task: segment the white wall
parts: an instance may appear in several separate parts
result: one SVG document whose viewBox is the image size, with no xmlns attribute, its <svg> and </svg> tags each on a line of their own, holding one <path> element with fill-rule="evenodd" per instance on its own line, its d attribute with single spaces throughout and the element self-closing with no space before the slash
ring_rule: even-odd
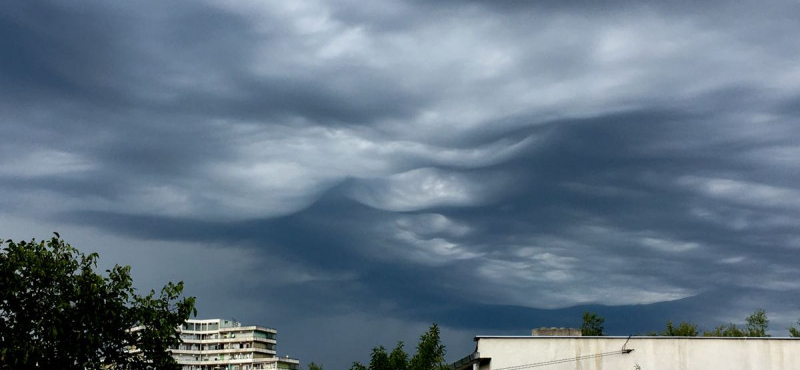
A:
<svg viewBox="0 0 800 370">
<path fill-rule="evenodd" d="M 674 370 L 706 370 L 713 369 L 736 370 L 800 370 L 800 339 L 778 338 L 710 338 L 632 337 L 625 347 L 634 350 L 628 354 L 612 353 L 620 352 L 627 337 L 479 337 L 477 348 L 481 358 L 492 358 L 488 364 L 481 366 L 480 370 L 523 370 L 527 369 L 566 370 L 653 370 L 657 369 Z M 587 357 L 606 353 L 606 356 L 574 360 L 579 357 Z M 563 363 L 545 363 L 564 359 Z"/>
</svg>

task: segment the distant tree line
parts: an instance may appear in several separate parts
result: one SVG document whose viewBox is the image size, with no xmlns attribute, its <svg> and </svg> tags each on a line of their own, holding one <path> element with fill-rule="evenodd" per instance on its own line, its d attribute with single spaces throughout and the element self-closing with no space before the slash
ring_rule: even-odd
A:
<svg viewBox="0 0 800 370">
<path fill-rule="evenodd" d="M 404 351 L 404 345 L 403 341 L 398 341 L 395 347 L 392 351 L 387 353 L 386 349 L 382 346 L 373 347 L 368 366 L 356 361 L 351 365 L 350 370 L 441 370 L 450 369 L 444 358 L 446 352 L 445 347 L 442 343 L 440 337 L 440 329 L 435 322 L 426 332 L 422 334 L 416 348 L 416 353 L 409 358 L 408 354 Z M 323 370 L 322 365 L 310 362 L 308 366 L 308 370 Z"/>
<path fill-rule="evenodd" d="M 363 365 L 358 362 L 354 362 L 349 370 L 440 370 L 449 369 L 448 365 L 445 361 L 444 356 L 446 353 L 445 347 L 442 343 L 440 337 L 440 330 L 437 324 L 433 323 L 426 333 L 422 334 L 416 348 L 416 352 L 410 359 L 404 350 L 404 343 L 399 341 L 394 349 L 388 354 L 384 347 L 380 346 L 373 348 L 368 366 Z"/>
<path fill-rule="evenodd" d="M 718 326 L 711 330 L 702 330 L 702 336 L 707 337 L 767 337 L 771 336 L 767 332 L 769 322 L 765 310 L 761 309 L 757 309 L 750 315 L 746 317 L 744 326 L 739 326 L 733 323 Z M 651 332 L 646 334 L 653 336 L 680 336 L 693 337 L 700 336 L 700 331 L 697 325 L 690 322 L 682 321 L 676 325 L 669 319 L 663 332 Z M 582 335 L 587 336 L 604 336 L 604 318 L 595 313 L 586 311 L 583 315 L 581 329 Z M 800 337 L 800 329 L 793 326 L 788 329 L 791 337 Z"/>
</svg>

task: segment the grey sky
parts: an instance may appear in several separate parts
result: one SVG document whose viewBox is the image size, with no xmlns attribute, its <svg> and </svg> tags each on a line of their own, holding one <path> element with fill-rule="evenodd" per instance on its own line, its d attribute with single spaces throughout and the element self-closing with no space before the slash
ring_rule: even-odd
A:
<svg viewBox="0 0 800 370">
<path fill-rule="evenodd" d="M 608 331 L 619 335 L 660 329 L 667 320 L 693 320 L 705 328 L 742 319 L 756 308 L 766 308 L 775 336 L 800 318 L 800 231 L 800 46 L 800 5 L 795 1 L 728 2 L 584 1 L 302 1 L 216 2 L 8 2 L 0 15 L 0 236 L 13 239 L 45 238 L 54 230 L 85 252 L 98 251 L 104 264 L 131 264 L 142 290 L 173 280 L 184 280 L 203 317 L 227 317 L 279 328 L 279 352 L 337 369 L 366 358 L 371 347 L 404 339 L 410 349 L 430 322 L 440 322 L 453 360 L 470 352 L 474 334 L 524 334 L 539 326 L 576 326 L 584 308 L 608 317 Z"/>
</svg>

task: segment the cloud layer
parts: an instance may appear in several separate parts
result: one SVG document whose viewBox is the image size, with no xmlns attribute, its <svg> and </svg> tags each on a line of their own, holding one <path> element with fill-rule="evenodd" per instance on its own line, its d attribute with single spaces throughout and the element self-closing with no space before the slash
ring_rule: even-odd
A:
<svg viewBox="0 0 800 370">
<path fill-rule="evenodd" d="M 788 0 L 768 4 L 617 1 L 600 6 L 580 1 L 553 2 L 487 1 L 402 2 L 346 1 L 113 3 L 13 2 L 0 16 L 0 194 L 2 237 L 45 237 L 55 228 L 81 249 L 98 250 L 107 262 L 131 263 L 144 289 L 169 279 L 183 280 L 199 298 L 201 316 L 226 316 L 280 328 L 282 349 L 305 360 L 343 368 L 377 344 L 368 333 L 394 328 L 377 341 L 406 340 L 409 346 L 428 322 L 439 321 L 452 333 L 454 359 L 469 351 L 473 334 L 525 334 L 533 326 L 576 325 L 581 309 L 596 309 L 609 318 L 609 332 L 620 334 L 656 330 L 667 320 L 695 320 L 707 326 L 740 319 L 758 307 L 768 310 L 775 336 L 799 317 L 797 265 L 800 261 L 800 144 L 800 67 L 795 38 L 800 7 Z M 308 345 L 315 326 L 337 331 L 361 319 L 351 341 L 323 335 Z"/>
</svg>

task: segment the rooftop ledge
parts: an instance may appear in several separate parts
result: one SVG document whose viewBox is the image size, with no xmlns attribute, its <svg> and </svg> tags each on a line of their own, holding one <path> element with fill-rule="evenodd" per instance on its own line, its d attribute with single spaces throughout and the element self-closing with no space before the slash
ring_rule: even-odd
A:
<svg viewBox="0 0 800 370">
<path fill-rule="evenodd" d="M 512 336 L 490 335 L 476 335 L 473 340 L 484 339 L 531 339 L 535 340 L 558 339 L 644 339 L 657 339 L 661 340 L 676 339 L 686 339 L 709 340 L 715 339 L 734 340 L 800 340 L 798 337 L 715 337 L 693 336 L 529 336 Z"/>
</svg>

